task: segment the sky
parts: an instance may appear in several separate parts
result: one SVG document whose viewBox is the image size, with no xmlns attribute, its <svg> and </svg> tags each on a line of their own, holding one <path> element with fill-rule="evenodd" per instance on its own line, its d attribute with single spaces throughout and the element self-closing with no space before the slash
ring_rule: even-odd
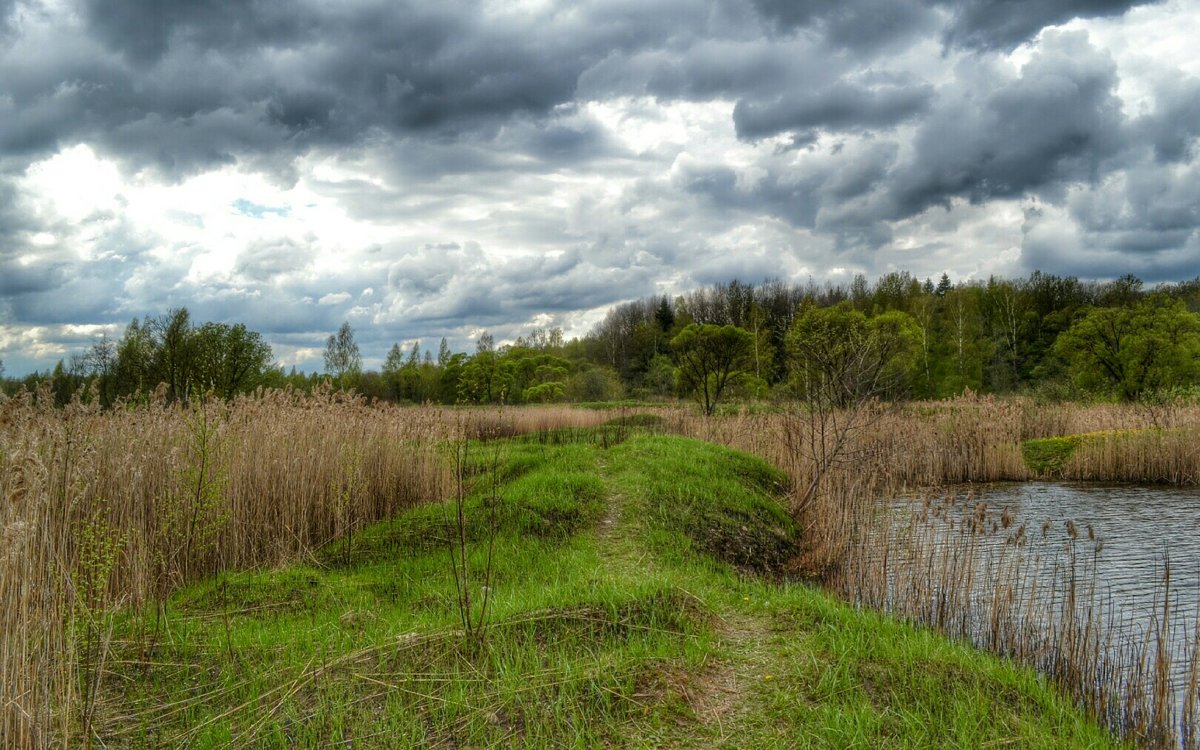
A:
<svg viewBox="0 0 1200 750">
<path fill-rule="evenodd" d="M 0 0 L 0 358 L 10 376 L 48 367 L 106 334 L 118 338 L 129 321 L 185 305 L 195 320 L 241 323 L 265 334 L 281 366 L 320 371 L 324 339 L 348 320 L 369 367 L 377 367 L 392 343 L 434 349 L 443 335 L 462 351 L 485 329 L 501 342 L 536 328 L 561 327 L 568 337 L 582 335 L 615 303 L 734 279 L 838 282 L 900 270 L 958 281 L 1041 271 L 1101 280 L 1132 272 L 1150 283 L 1200 276 L 1200 0 L 1125 2 L 1117 0 L 675 0 L 398 2 L 394 0 Z"/>
</svg>

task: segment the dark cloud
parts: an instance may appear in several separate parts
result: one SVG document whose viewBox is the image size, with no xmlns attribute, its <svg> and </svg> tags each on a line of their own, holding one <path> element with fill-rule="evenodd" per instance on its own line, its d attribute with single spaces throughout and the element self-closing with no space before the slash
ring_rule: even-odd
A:
<svg viewBox="0 0 1200 750">
<path fill-rule="evenodd" d="M 1068 204 L 1071 217 L 1085 235 L 1089 245 L 1123 253 L 1136 262 L 1143 261 L 1158 253 L 1167 253 L 1200 239 L 1200 204 L 1196 199 L 1200 192 L 1200 167 L 1194 166 L 1183 171 L 1151 164 L 1131 168 L 1119 179 L 1114 179 L 1100 189 L 1074 194 Z M 1193 262 L 1200 268 L 1200 258 L 1193 257 Z"/>
<path fill-rule="evenodd" d="M 479 245 L 473 242 L 462 244 L 455 242 L 445 242 L 425 245 L 417 251 L 403 256 L 388 268 L 387 285 L 404 296 L 421 296 L 441 294 L 456 277 L 488 273 L 485 257 Z"/>
<path fill-rule="evenodd" d="M 1074 225 L 1055 216 L 1045 216 L 1039 211 L 1029 211 L 1023 229 L 1021 265 L 1026 272 L 1036 270 L 1091 279 L 1114 278 L 1131 273 L 1148 282 L 1176 281 L 1195 277 L 1200 248 L 1200 235 L 1194 229 L 1181 244 L 1157 249 L 1145 247 L 1131 252 L 1127 242 L 1118 243 L 1125 248 L 1104 244 L 1112 236 L 1082 232 Z"/>
<path fill-rule="evenodd" d="M 867 86 L 845 81 L 839 81 L 824 89 L 794 92 L 781 96 L 770 102 L 739 101 L 734 110 L 733 117 L 738 136 L 747 139 L 755 139 L 787 132 L 803 132 L 816 129 L 832 131 L 867 130 L 886 128 L 916 116 L 927 108 L 933 95 L 933 88 L 927 84 Z"/>
<path fill-rule="evenodd" d="M 772 41 L 758 36 L 742 37 L 717 33 L 711 37 L 692 39 L 678 46 L 661 45 L 614 51 L 581 73 L 578 85 L 579 97 L 602 98 L 625 95 L 649 95 L 666 100 L 706 101 L 718 97 L 771 97 L 786 89 L 800 89 L 815 85 L 826 85 L 848 68 L 848 61 L 831 57 L 827 48 L 813 40 L 788 38 Z"/>
<path fill-rule="evenodd" d="M 552 117 L 556 108 L 573 101 L 580 74 L 610 55 L 657 44 L 695 23 L 697 4 L 663 1 L 621 6 L 599 4 L 570 13 L 548 12 L 537 17 L 485 18 L 477 4 L 433 5 L 425 3 L 350 4 L 249 2 L 235 12 L 216 0 L 182 3 L 149 0 L 88 2 L 82 28 L 67 30 L 59 42 L 74 47 L 69 54 L 38 55 L 36 34 L 17 42 L 0 61 L 0 114 L 7 122 L 0 139 L 0 151 L 34 158 L 72 139 L 98 143 L 137 166 L 152 165 L 171 175 L 280 152 L 293 155 L 314 147 L 357 145 L 377 132 L 420 135 L 452 142 L 495 133 L 514 116 Z M 541 155 L 586 157 L 598 134 L 576 125 L 549 123 L 527 147 Z"/>
<path fill-rule="evenodd" d="M 0 296 L 13 297 L 55 290 L 61 286 L 66 276 L 66 265 L 59 263 L 44 263 L 24 264 L 10 259 L 0 259 Z"/>
<path fill-rule="evenodd" d="M 1064 23 L 1075 18 L 1087 18 L 1120 16 L 1131 8 L 1160 1 L 1158 0 L 1044 0 L 961 0 L 957 2 L 938 2 L 951 12 L 953 18 L 943 34 L 947 44 L 985 50 L 1010 49 L 1034 37 L 1045 27 Z"/>
<path fill-rule="evenodd" d="M 643 92 L 666 98 L 736 97 L 735 126 L 746 139 L 815 129 L 862 130 L 888 126 L 920 114 L 929 105 L 932 89 L 921 81 L 874 81 L 843 77 L 872 56 L 934 30 L 939 14 L 918 0 L 793 3 L 755 0 L 757 13 L 776 28 L 806 33 L 769 40 L 733 5 L 715 7 L 679 0 L 617 5 L 598 3 L 538 16 L 486 18 L 479 5 L 281 3 L 253 0 L 232 11 L 220 1 L 86 0 L 82 27 L 65 32 L 72 52 L 47 57 L 18 43 L 0 65 L 7 101 L 0 97 L 1 152 L 35 157 L 74 139 L 97 143 L 139 167 L 150 165 L 167 174 L 188 174 L 212 166 L 256 161 L 286 173 L 289 157 L 315 147 L 356 145 L 377 131 L 456 143 L 490 139 L 514 117 L 546 118 L 536 138 L 517 147 L 540 158 L 587 160 L 604 137 L 595 129 L 557 122 L 556 110 L 584 96 Z M 1003 40 L 1064 18 L 1121 12 L 1129 3 L 1031 2 L 958 4 L 947 34 L 957 43 L 983 47 L 987 28 Z M 853 49 L 857 59 L 835 51 Z"/>
<path fill-rule="evenodd" d="M 1166 162 L 1188 161 L 1195 156 L 1195 144 L 1200 135 L 1200 80 L 1193 77 L 1173 77 L 1161 83 L 1155 92 L 1156 107 L 1153 112 L 1138 118 L 1132 124 L 1132 141 L 1152 144 L 1157 159 Z"/>
<path fill-rule="evenodd" d="M 11 18 L 17 5 L 16 0 L 0 0 L 0 35 L 5 34 L 10 28 Z"/>
<path fill-rule="evenodd" d="M 877 76 L 873 88 L 841 81 L 828 88 L 781 97 L 768 106 L 740 101 L 733 111 L 739 137 L 859 131 L 868 138 L 814 147 L 815 151 L 760 162 L 761 171 L 740 173 L 725 164 L 690 161 L 675 164 L 672 181 L 679 189 L 705 198 L 713 206 L 747 215 L 769 215 L 834 238 L 837 248 L 876 248 L 892 240 L 891 222 L 909 219 L 936 205 L 949 208 L 955 199 L 975 203 L 1037 195 L 1052 201 L 1062 200 L 1069 185 L 1098 185 L 1104 176 L 1127 166 L 1139 142 L 1146 142 L 1160 153 L 1179 153 L 1192 138 L 1193 124 L 1176 124 L 1171 115 L 1195 108 L 1186 85 L 1164 96 L 1158 112 L 1130 126 L 1122 111 L 1114 60 L 1091 45 L 1085 33 L 1049 33 L 1017 75 L 990 60 L 964 59 L 953 82 L 940 88 Z M 901 120 L 912 124 L 905 149 L 888 135 Z M 1180 240 L 1181 234 L 1162 234 L 1162 241 Z"/>
<path fill-rule="evenodd" d="M 479 248 L 459 248 L 450 251 L 452 260 L 461 260 L 464 253 L 471 259 L 467 269 L 448 278 L 436 293 L 420 297 L 404 313 L 410 325 L 444 327 L 465 322 L 475 326 L 493 326 L 513 320 L 527 320 L 540 313 L 562 312 L 593 308 L 653 292 L 654 269 L 635 263 L 624 262 L 617 266 L 604 265 L 576 250 L 556 255 L 524 256 L 497 262 L 486 259 Z M 394 278 L 403 278 L 398 272 Z"/>
<path fill-rule="evenodd" d="M 917 0 L 813 0 L 806 2 L 791 0 L 753 0 L 753 4 L 762 16 L 778 31 L 788 33 L 803 29 L 820 36 L 835 46 L 850 48 L 863 53 L 876 54 L 886 51 L 894 45 L 907 41 L 919 32 L 931 29 L 938 19 L 932 9 Z"/>
<path fill-rule="evenodd" d="M 1183 167 L 1147 160 L 1110 177 L 1104 184 L 1089 190 L 1074 190 L 1060 208 L 1041 206 L 1027 210 L 1023 227 L 1022 264 L 1030 270 L 1039 269 L 1094 278 L 1116 277 L 1131 272 L 1149 282 L 1194 278 L 1200 259 L 1200 206 L 1195 199 L 1200 192 L 1200 162 Z"/>
<path fill-rule="evenodd" d="M 26 324 L 43 325 L 116 322 L 121 317 L 118 313 L 122 281 L 130 272 L 128 265 L 119 259 L 110 258 L 84 263 L 73 263 L 61 258 L 40 258 L 27 264 L 21 263 L 0 262 L 0 297 L 6 298 L 13 318 Z"/>
<path fill-rule="evenodd" d="M 890 187 L 892 210 L 887 219 L 905 218 L 960 196 L 974 202 L 1021 196 L 1032 191 L 1052 190 L 1067 182 L 1094 180 L 1103 162 L 1121 150 L 1123 121 L 1120 101 L 1116 95 L 1117 76 L 1112 58 L 1092 47 L 1083 33 L 1066 33 L 1049 36 L 1015 79 L 1004 81 L 987 74 L 989 87 L 980 92 L 971 76 L 941 96 L 932 113 L 919 125 L 910 162 L 894 170 Z"/>
<path fill-rule="evenodd" d="M 225 0 L 84 0 L 84 13 L 89 25 L 100 39 L 138 64 L 145 65 L 161 59 L 170 46 L 186 44 L 200 48 L 234 50 L 263 47 L 287 47 L 311 37 L 319 30 L 319 17 L 310 3 L 282 3 L 269 0 L 248 0 L 232 6 Z"/>
<path fill-rule="evenodd" d="M 686 162 L 676 164 L 673 180 L 678 187 L 701 198 L 721 209 L 753 214 L 765 213 L 779 217 L 798 227 L 813 227 L 820 204 L 819 193 L 822 174 L 802 174 L 773 170 L 757 179 L 739 180 L 738 174 L 732 169 L 723 165 Z"/>
</svg>

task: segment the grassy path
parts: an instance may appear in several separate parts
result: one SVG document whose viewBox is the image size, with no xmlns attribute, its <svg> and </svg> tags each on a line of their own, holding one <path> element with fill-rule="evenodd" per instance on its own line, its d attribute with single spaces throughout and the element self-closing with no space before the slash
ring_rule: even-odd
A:
<svg viewBox="0 0 1200 750">
<path fill-rule="evenodd" d="M 1112 747 L 1112 742 L 1030 673 L 875 614 L 855 611 L 807 585 L 779 579 L 800 540 L 778 501 L 783 477 L 753 458 L 687 439 L 637 434 L 617 444 L 589 433 L 472 446 L 473 488 L 460 535 L 451 506 L 429 506 L 361 531 L 321 552 L 312 565 L 228 575 L 181 591 L 169 602 L 165 620 L 125 613 L 111 622 L 114 643 L 97 712 L 97 739 L 109 747 L 328 747 L 731 748 Z M 464 635 L 449 563 L 452 538 L 467 538 L 468 581 L 476 617 L 486 588 L 489 606 L 482 640 Z"/>
</svg>

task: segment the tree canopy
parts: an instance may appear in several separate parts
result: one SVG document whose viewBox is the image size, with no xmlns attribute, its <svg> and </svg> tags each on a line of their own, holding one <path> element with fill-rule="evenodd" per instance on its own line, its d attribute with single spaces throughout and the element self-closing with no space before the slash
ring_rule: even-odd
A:
<svg viewBox="0 0 1200 750">
<path fill-rule="evenodd" d="M 1090 309 L 1057 339 L 1054 350 L 1068 362 L 1070 378 L 1083 390 L 1115 397 L 1121 400 L 1134 401 L 1159 391 L 1196 383 L 1200 375 L 1200 315 L 1188 311 L 1182 301 L 1151 298 L 1130 307 L 1099 307 Z"/>
<path fill-rule="evenodd" d="M 348 321 L 325 340 L 324 376 L 277 369 L 265 337 L 239 322 L 195 322 L 186 307 L 131 321 L 119 339 L 102 335 L 49 371 L 3 381 L 7 391 L 53 377 L 56 399 L 63 401 L 86 384 L 106 405 L 136 393 L 160 392 L 169 401 L 185 401 L 194 393 L 211 392 L 228 398 L 266 384 L 310 388 L 327 378 L 372 398 L 408 403 L 514 403 L 692 396 L 707 413 L 731 396 L 778 399 L 820 396 L 845 406 L 869 394 L 882 399 L 952 397 L 968 390 L 985 393 L 1029 393 L 1054 399 L 1074 395 L 1129 401 L 1200 388 L 1196 360 L 1196 323 L 1200 308 L 1200 279 L 1149 288 L 1133 275 L 1101 283 L 1037 272 L 1025 278 L 954 281 L 945 273 L 921 280 L 903 271 L 885 274 L 872 284 L 862 274 L 845 284 L 791 284 L 771 279 L 755 285 L 733 280 L 670 297 L 661 294 L 615 305 L 584 337 L 567 340 L 559 328 L 538 328 L 500 340 L 491 331 L 479 334 L 472 352 L 454 352 L 445 337 L 430 352 L 411 339 L 393 344 L 376 371 L 363 371 L 364 356 Z"/>
<path fill-rule="evenodd" d="M 351 386 L 354 380 L 362 372 L 362 360 L 359 347 L 355 340 L 353 330 L 348 322 L 343 322 L 336 334 L 331 334 L 327 339 L 324 357 L 325 371 L 340 385 L 347 387 Z"/>
<path fill-rule="evenodd" d="M 792 385 L 798 395 L 805 400 L 845 408 L 876 398 L 896 398 L 906 393 L 915 364 L 919 337 L 918 324 L 909 314 L 897 311 L 889 311 L 870 318 L 846 302 L 826 309 L 809 305 L 797 319 L 787 335 L 786 345 L 791 361 Z"/>
</svg>

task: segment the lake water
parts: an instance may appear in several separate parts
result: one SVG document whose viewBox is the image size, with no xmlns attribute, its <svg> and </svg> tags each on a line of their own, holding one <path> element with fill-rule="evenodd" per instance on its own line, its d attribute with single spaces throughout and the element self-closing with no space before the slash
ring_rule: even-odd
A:
<svg viewBox="0 0 1200 750">
<path fill-rule="evenodd" d="M 1077 611 L 1091 610 L 1106 636 L 1097 640 L 1112 652 L 1141 648 L 1155 654 L 1145 634 L 1161 632 L 1164 609 L 1164 572 L 1169 561 L 1170 578 L 1167 613 L 1173 712 L 1181 716 L 1194 646 L 1193 639 L 1200 612 L 1200 489 L 1037 482 L 990 485 L 958 490 L 932 501 L 905 501 L 893 516 L 894 541 L 890 549 L 888 601 L 874 603 L 889 608 L 907 607 L 912 617 L 914 603 L 904 601 L 906 587 L 913 587 L 905 568 L 906 552 L 917 546 L 927 551 L 912 568 L 944 569 L 951 555 L 968 549 L 973 561 L 970 596 L 946 608 L 950 614 L 917 611 L 918 619 L 931 619 L 952 632 L 958 631 L 986 647 L 989 628 L 996 630 L 989 612 L 997 598 L 996 580 L 1019 581 L 1009 611 L 1027 632 L 1048 631 L 1031 637 L 1051 639 L 1070 578 L 1069 570 L 1075 570 Z M 931 572 L 923 582 L 929 599 L 916 606 L 936 607 L 940 592 L 951 587 Z M 927 550 L 958 550 L 933 560 Z M 918 545 L 912 528 L 923 528 Z M 930 523 L 910 524 L 916 518 Z"/>
<path fill-rule="evenodd" d="M 1172 599 L 1178 604 L 1180 616 L 1190 612 L 1194 618 L 1200 595 L 1200 489 L 1074 484 L 1030 483 L 993 486 L 978 494 L 993 513 L 1009 507 L 1015 517 L 1029 524 L 1029 549 L 1047 556 L 1063 546 L 1066 536 L 1066 521 L 1075 523 L 1081 546 L 1090 526 L 1097 541 L 1102 542 L 1095 564 L 1100 588 L 1122 619 L 1147 620 L 1156 607 L 1165 560 L 1170 562 Z M 1048 520 L 1053 532 L 1042 536 L 1041 527 Z"/>
</svg>

